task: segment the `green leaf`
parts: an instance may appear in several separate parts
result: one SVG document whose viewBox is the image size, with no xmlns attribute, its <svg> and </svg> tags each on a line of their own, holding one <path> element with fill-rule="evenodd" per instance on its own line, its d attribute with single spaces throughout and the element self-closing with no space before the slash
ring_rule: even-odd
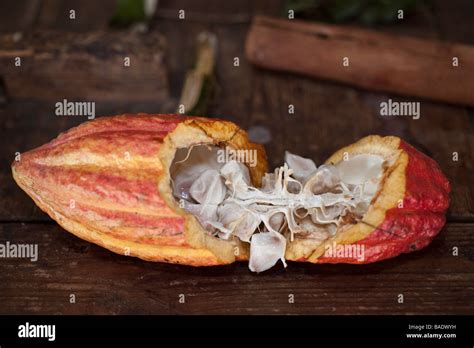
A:
<svg viewBox="0 0 474 348">
<path fill-rule="evenodd" d="M 144 0 L 117 0 L 117 3 L 115 11 L 111 21 L 111 25 L 122 27 L 128 26 L 134 23 L 146 21 L 146 17 L 144 9 Z"/>
</svg>

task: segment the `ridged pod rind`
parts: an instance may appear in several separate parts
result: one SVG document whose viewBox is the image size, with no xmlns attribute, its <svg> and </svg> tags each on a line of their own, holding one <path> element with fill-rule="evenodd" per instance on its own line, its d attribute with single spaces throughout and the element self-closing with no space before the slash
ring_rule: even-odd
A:
<svg viewBox="0 0 474 348">
<path fill-rule="evenodd" d="M 188 147 L 199 141 L 211 144 L 256 150 L 258 154 L 257 167 L 249 168 L 256 183 L 267 169 L 265 153 L 260 146 L 249 142 L 246 133 L 234 124 L 223 120 L 175 115 L 154 115 L 140 114 L 111 117 L 102 117 L 66 131 L 50 142 L 38 148 L 22 154 L 19 161 L 15 161 L 12 166 L 13 177 L 19 185 L 35 202 L 42 209 L 67 230 L 81 238 L 97 244 L 123 255 L 136 256 L 146 260 L 188 264 L 198 266 L 230 263 L 236 259 L 234 253 L 211 241 L 193 217 L 187 214 L 159 189 L 159 180 L 168 174 L 168 167 L 163 166 L 164 149 L 173 149 L 171 138 L 184 139 Z M 167 175 L 165 186 L 171 186 Z M 245 258 L 245 250 L 241 251 Z"/>
<path fill-rule="evenodd" d="M 363 248 L 363 258 L 349 257 L 328 257 L 320 253 L 317 258 L 311 259 L 315 263 L 348 263 L 361 264 L 370 263 L 394 257 L 400 254 L 415 251 L 427 246 L 440 231 L 446 222 L 445 213 L 449 206 L 450 183 L 447 179 L 436 162 L 399 138 L 394 137 L 385 137 L 371 136 L 363 139 L 345 149 L 349 155 L 355 152 L 359 152 L 359 147 L 383 145 L 390 148 L 397 157 L 392 167 L 388 169 L 390 178 L 382 182 L 382 192 L 389 192 L 389 197 L 375 196 L 371 207 L 378 205 L 378 212 L 371 208 L 363 219 L 371 223 L 361 222 L 346 233 L 355 234 L 356 238 L 347 237 L 339 244 L 352 244 Z M 359 234 L 358 228 L 363 228 L 366 232 Z M 334 155 L 328 161 L 335 161 Z M 371 214 L 377 215 L 372 221 Z M 371 151 L 364 148 L 365 153 Z M 383 219 L 378 221 L 382 215 Z M 387 143 L 388 138 L 392 139 Z"/>
<path fill-rule="evenodd" d="M 268 167 L 264 148 L 248 141 L 247 134 L 235 124 L 223 120 L 173 115 L 127 115 L 103 117 L 71 129 L 45 145 L 22 154 L 21 159 L 12 164 L 13 177 L 22 189 L 47 213 L 64 228 L 77 236 L 120 254 L 139 257 L 145 260 L 201 266 L 225 264 L 248 259 L 248 245 L 240 242 L 220 240 L 207 234 L 194 217 L 180 208 L 172 195 L 169 169 L 176 149 L 202 143 L 257 151 L 257 166 L 249 168 L 253 184 L 258 186 Z M 445 223 L 445 213 L 449 204 L 450 185 L 436 162 L 397 137 L 368 136 L 338 151 L 328 159 L 327 163 L 338 163 L 345 155 L 376 154 L 384 157 L 388 163 L 378 191 L 362 221 L 338 232 L 334 237 L 315 247 L 297 241 L 289 244 L 285 257 L 289 260 L 319 263 L 370 263 L 420 249 L 430 243 Z M 327 257 L 324 250 L 333 243 L 364 246 L 364 260 L 351 257 Z"/>
</svg>

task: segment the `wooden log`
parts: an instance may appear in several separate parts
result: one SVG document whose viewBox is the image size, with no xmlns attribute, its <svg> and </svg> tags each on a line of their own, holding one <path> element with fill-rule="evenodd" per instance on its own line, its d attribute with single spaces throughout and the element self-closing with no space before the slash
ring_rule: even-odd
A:
<svg viewBox="0 0 474 348">
<path fill-rule="evenodd" d="M 265 68 L 293 72 L 337 81 L 377 91 L 384 91 L 466 105 L 474 106 L 474 46 L 423 40 L 349 27 L 263 17 L 255 17 L 246 40 L 246 56 L 249 61 L 258 66 Z M 344 65 L 345 57 L 348 65 Z M 457 59 L 458 65 L 453 64 Z"/>
<path fill-rule="evenodd" d="M 165 40 L 158 32 L 142 34 L 129 31 L 93 32 L 78 34 L 53 31 L 37 31 L 23 38 L 16 35 L 0 35 L 0 74 L 4 80 L 8 97 L 15 99 L 50 100 L 60 101 L 64 98 L 83 98 L 94 101 L 112 100 L 145 101 L 166 101 L 169 97 L 169 87 L 164 55 Z M 21 66 L 15 65 L 18 56 L 21 60 Z"/>
</svg>

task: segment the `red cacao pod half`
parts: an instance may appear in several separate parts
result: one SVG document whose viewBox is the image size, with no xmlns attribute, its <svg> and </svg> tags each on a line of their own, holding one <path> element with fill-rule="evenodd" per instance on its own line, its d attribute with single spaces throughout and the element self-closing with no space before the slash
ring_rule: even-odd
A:
<svg viewBox="0 0 474 348">
<path fill-rule="evenodd" d="M 370 136 L 338 151 L 319 169 L 311 161 L 290 154 L 285 166 L 268 175 L 265 150 L 259 145 L 249 142 L 246 132 L 228 121 L 198 117 L 138 114 L 99 118 L 69 130 L 47 144 L 22 154 L 12 165 L 13 177 L 21 188 L 52 218 L 68 231 L 81 238 L 123 255 L 135 256 L 146 260 L 200 266 L 228 264 L 238 260 L 250 260 L 250 268 L 255 271 L 262 271 L 272 266 L 278 259 L 319 263 L 367 263 L 389 258 L 425 247 L 443 227 L 449 202 L 449 184 L 434 160 L 421 153 L 397 137 Z M 251 153 L 249 157 L 227 158 L 228 154 Z M 223 160 L 218 158 L 224 151 L 227 157 Z M 356 248 L 364 253 L 355 255 Z"/>
</svg>

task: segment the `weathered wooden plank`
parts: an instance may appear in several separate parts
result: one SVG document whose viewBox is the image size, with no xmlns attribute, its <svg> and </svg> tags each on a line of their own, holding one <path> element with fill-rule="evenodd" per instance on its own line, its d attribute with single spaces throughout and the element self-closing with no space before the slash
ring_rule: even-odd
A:
<svg viewBox="0 0 474 348">
<path fill-rule="evenodd" d="M 117 1 L 111 0 L 104 0 L 99 2 L 92 0 L 42 0 L 42 4 L 36 23 L 37 27 L 43 29 L 53 29 L 58 30 L 80 32 L 103 29 L 107 27 L 117 5 Z M 74 10 L 74 18 L 70 18 L 71 10 Z"/>
<path fill-rule="evenodd" d="M 213 32 L 217 37 L 217 54 L 216 65 L 217 88 L 214 102 L 209 111 L 209 116 L 218 116 L 235 121 L 246 119 L 250 110 L 250 103 L 252 92 L 252 68 L 244 56 L 244 43 L 252 13 L 264 13 L 276 15 L 281 11 L 283 1 L 266 0 L 230 2 L 212 0 L 197 2 L 183 0 L 177 1 L 165 1 L 159 2 L 154 26 L 167 38 L 168 56 L 174 58 L 168 60 L 170 75 L 170 82 L 172 94 L 175 98 L 179 97 L 183 85 L 185 73 L 192 67 L 193 63 L 197 35 L 204 30 Z M 185 10 L 186 15 L 185 20 L 178 20 L 178 10 Z M 234 58 L 239 58 L 239 66 L 234 65 Z M 219 21 L 215 22 L 216 17 Z"/>
<path fill-rule="evenodd" d="M 68 31 L 87 31 L 103 29 L 107 26 L 113 14 L 116 4 L 116 0 L 103 0 L 99 2 L 92 0 L 16 0 L 14 1 L 2 1 L 0 4 L 0 12 L 1 16 L 0 27 L 0 32 L 10 33 L 30 30 L 33 28 L 52 29 Z M 74 18 L 70 18 L 70 10 L 74 10 Z"/>
<path fill-rule="evenodd" d="M 1 35 L 0 40 L 0 74 L 3 78 L 8 96 L 13 99 L 42 100 L 61 101 L 65 98 L 84 98 L 89 101 L 108 100 L 124 100 L 140 102 L 157 100 L 162 102 L 169 97 L 167 72 L 164 60 L 165 39 L 157 32 L 142 34 L 131 31 L 93 32 L 78 34 L 52 31 L 35 31 L 22 38 L 14 35 Z"/>
<path fill-rule="evenodd" d="M 0 27 L 0 33 L 8 32 L 12 33 L 18 31 L 27 30 L 31 28 L 37 18 L 41 5 L 41 0 L 18 0 L 16 1 L 2 1 L 0 4 L 0 12 L 1 16 Z"/>
<path fill-rule="evenodd" d="M 461 223 L 449 224 L 428 248 L 379 263 L 361 266 L 353 265 L 318 265 L 291 263 L 285 271 L 281 266 L 262 274 L 252 274 L 245 263 L 209 268 L 195 268 L 184 266 L 151 263 L 114 254 L 106 250 L 78 239 L 56 225 L 8 223 L 0 225 L 0 243 L 30 243 L 38 245 L 39 255 L 37 263 L 24 259 L 0 259 L 0 270 L 2 277 L 0 284 L 0 314 L 24 313 L 29 314 L 168 314 L 172 313 L 189 314 L 274 314 L 279 313 L 320 314 L 471 314 L 474 309 L 474 237 L 474 225 Z M 459 256 L 452 256 L 453 246 L 458 248 Z M 403 294 L 405 303 L 398 303 L 398 294 Z M 75 295 L 76 304 L 69 303 L 71 293 Z M 185 304 L 179 301 L 181 293 L 185 295 Z M 290 295 L 294 295 L 294 304 L 289 301 Z"/>
<path fill-rule="evenodd" d="M 473 79 L 474 81 L 474 46 L 423 40 L 343 26 L 337 26 L 301 21 L 292 21 L 270 17 L 257 17 L 251 26 L 246 44 L 246 56 L 252 63 L 265 68 L 298 73 L 320 78 L 326 78 L 377 91 L 386 91 L 404 95 L 409 95 L 465 105 L 474 106 Z M 453 66 L 454 57 L 462 61 L 461 65 Z M 444 81 L 441 86 L 437 81 Z"/>
<path fill-rule="evenodd" d="M 264 314 L 268 313 L 317 314 L 472 314 L 474 289 L 473 224 L 450 223 L 427 249 L 376 264 L 362 266 L 290 264 L 288 269 L 277 268 L 261 275 L 251 274 L 244 263 L 221 267 L 195 269 L 181 266 L 149 263 L 116 255 L 72 236 L 54 224 L 34 224 L 0 223 L 0 242 L 38 243 L 40 254 L 38 262 L 22 260 L 0 259 L 0 294 L 0 314 L 28 313 L 109 314 L 199 314 Z M 259 125 L 267 128 L 272 138 L 267 148 L 271 165 L 280 165 L 285 149 L 322 161 L 335 149 L 370 133 L 393 134 L 402 136 L 439 161 L 453 184 L 450 220 L 472 220 L 474 190 L 471 178 L 473 149 L 472 124 L 465 109 L 433 103 L 421 103 L 421 120 L 402 118 L 385 119 L 380 116 L 378 104 L 392 96 L 304 78 L 253 69 L 241 58 L 239 68 L 234 68 L 232 58 L 243 55 L 243 38 L 247 28 L 246 24 L 199 23 L 199 16 L 191 21 L 157 20 L 157 27 L 164 30 L 170 42 L 171 74 L 175 98 L 179 94 L 184 73 L 191 65 L 195 34 L 204 29 L 214 29 L 219 37 L 220 47 L 218 73 L 221 89 L 210 114 L 224 116 L 247 128 Z M 54 103 L 23 102 L 10 104 L 0 111 L 0 138 L 5 139 L 0 154 L 3 165 L 0 169 L 0 220 L 48 219 L 12 181 L 8 168 L 15 151 L 23 151 L 44 143 L 62 131 L 86 120 L 82 118 L 59 118 L 54 115 Z M 166 105 L 155 101 L 146 102 L 122 101 L 118 103 L 97 102 L 97 115 L 144 111 L 152 112 L 165 111 Z M 441 22 L 441 37 L 473 44 L 472 38 L 464 36 L 469 30 L 454 32 L 453 26 L 463 15 L 452 21 L 447 20 L 453 7 L 443 4 L 444 16 Z M 388 30 L 417 36 L 438 37 L 436 32 L 407 18 L 407 23 Z M 227 13 L 245 14 L 242 5 L 229 5 Z M 457 163 L 451 160 L 453 151 L 459 151 L 460 159 Z M 177 2 L 168 6 L 189 8 L 186 2 Z M 295 115 L 288 114 L 289 103 L 295 105 Z M 215 1 L 211 12 L 226 3 Z M 459 247 L 459 256 L 452 256 L 452 247 Z M 70 294 L 76 294 L 76 304 L 69 303 Z M 399 293 L 404 295 L 404 305 L 397 302 Z M 185 294 L 185 304 L 179 303 L 179 294 Z M 294 294 L 295 304 L 289 304 L 289 294 Z M 434 23 L 433 17 L 426 15 L 427 24 Z M 195 10 L 209 10 L 200 3 Z"/>
</svg>

